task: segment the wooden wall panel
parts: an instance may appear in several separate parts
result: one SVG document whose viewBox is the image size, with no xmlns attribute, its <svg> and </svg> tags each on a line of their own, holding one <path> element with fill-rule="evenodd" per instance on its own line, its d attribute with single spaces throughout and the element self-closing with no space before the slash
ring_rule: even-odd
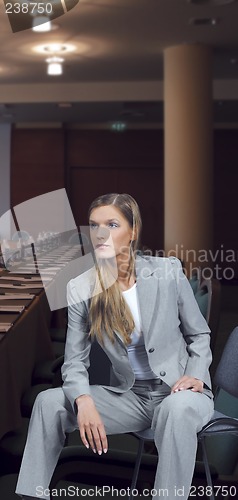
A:
<svg viewBox="0 0 238 500">
<path fill-rule="evenodd" d="M 50 191 L 62 188 L 65 184 L 64 159 L 64 137 L 62 129 L 35 129 L 31 130 L 27 129 L 14 129 L 12 132 L 11 155 L 11 205 L 12 207 L 31 198 Z"/>
<path fill-rule="evenodd" d="M 68 184 L 68 191 L 71 204 L 77 225 L 87 225 L 87 211 L 90 204 L 95 197 L 110 192 L 126 192 L 135 197 L 141 209 L 143 221 L 142 243 L 154 251 L 163 248 L 163 229 L 164 223 L 163 200 L 163 130 L 133 130 L 122 133 L 114 133 L 107 131 L 69 131 L 67 140 Z"/>
<path fill-rule="evenodd" d="M 140 207 L 143 223 L 142 240 L 142 244 L 153 250 L 161 250 L 163 247 L 163 174 L 160 170 L 153 168 L 142 169 L 142 168 L 123 168 L 118 169 L 110 168 L 84 168 L 79 167 L 71 169 L 71 182 L 70 186 L 71 200 L 71 205 L 75 218 L 77 226 L 82 225 L 87 225 L 88 221 L 87 214 L 88 208 L 93 199 L 102 194 L 110 192 L 126 192 L 132 195 L 137 201 Z"/>
<path fill-rule="evenodd" d="M 121 168 L 129 167 L 134 168 L 152 166 L 159 169 L 163 169 L 163 130 L 128 130 L 122 133 L 117 133 L 104 130 L 72 130 L 68 132 L 67 147 L 67 162 L 69 167 L 76 166 L 92 167 L 98 168 L 102 167 L 115 168 Z"/>
<path fill-rule="evenodd" d="M 229 130 L 216 130 L 214 144 L 214 249 L 217 253 L 216 261 L 222 270 L 219 275 L 228 279 L 232 272 L 227 268 L 231 267 L 234 271 L 234 275 L 238 280 L 238 205 L 237 201 L 238 183 L 238 129 Z M 234 262 L 231 261 L 232 254 L 234 254 Z"/>
</svg>

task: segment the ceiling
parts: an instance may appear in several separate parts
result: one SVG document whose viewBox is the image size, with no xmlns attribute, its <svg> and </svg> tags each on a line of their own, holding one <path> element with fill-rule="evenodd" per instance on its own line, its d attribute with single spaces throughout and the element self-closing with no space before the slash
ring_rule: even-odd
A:
<svg viewBox="0 0 238 500">
<path fill-rule="evenodd" d="M 10 2 L 0 0 L 0 123 L 10 122 L 15 123 L 44 122 L 89 124 L 107 124 L 114 121 L 122 120 L 137 126 L 163 123 L 163 50 L 172 45 L 200 43 L 213 47 L 213 71 L 214 87 L 223 89 L 214 93 L 214 122 L 238 124 L 238 0 L 78 0 L 62 0 L 65 6 L 72 9 L 53 20 L 53 30 L 47 33 L 36 33 L 29 29 L 22 29 L 29 25 L 29 19 L 19 14 L 9 14 L 11 25 L 5 10 L 5 4 Z M 61 54 L 65 58 L 63 75 L 49 76 L 46 72 L 46 60 L 48 53 L 37 53 L 34 47 L 51 43 L 70 44 L 75 48 L 72 52 Z M 45 0 L 55 8 L 62 9 L 61 0 Z"/>
</svg>

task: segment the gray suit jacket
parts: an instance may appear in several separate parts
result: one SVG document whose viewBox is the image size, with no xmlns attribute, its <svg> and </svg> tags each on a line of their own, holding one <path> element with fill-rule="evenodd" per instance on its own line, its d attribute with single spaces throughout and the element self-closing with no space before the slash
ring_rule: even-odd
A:
<svg viewBox="0 0 238 500">
<path fill-rule="evenodd" d="M 144 256 L 136 258 L 136 268 L 137 290 L 142 322 L 142 327 L 150 366 L 154 373 L 171 387 L 182 375 L 188 375 L 201 380 L 209 387 L 211 387 L 209 368 L 212 358 L 210 348 L 210 330 L 204 318 L 201 314 L 190 285 L 182 270 L 180 262 L 176 257 L 166 258 Z M 91 293 L 95 275 L 91 269 L 68 283 L 68 327 L 65 352 L 65 359 L 62 369 L 63 389 L 73 408 L 75 399 L 82 394 L 90 394 L 90 387 L 88 378 L 89 356 L 92 342 L 88 336 L 88 311 Z M 119 332 L 115 332 L 115 342 L 112 344 L 105 333 L 103 348 L 111 362 L 115 376 L 115 381 L 108 389 L 118 392 L 122 392 L 131 388 L 135 378 L 128 359 L 127 351 Z"/>
</svg>

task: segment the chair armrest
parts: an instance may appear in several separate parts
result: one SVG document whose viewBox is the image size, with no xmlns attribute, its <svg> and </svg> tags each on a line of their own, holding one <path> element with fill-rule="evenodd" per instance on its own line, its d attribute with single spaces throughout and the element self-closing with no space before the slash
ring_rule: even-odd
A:
<svg viewBox="0 0 238 500">
<path fill-rule="evenodd" d="M 54 374 L 52 383 L 52 387 L 58 387 L 62 385 L 61 368 L 63 364 L 64 360 L 64 356 L 62 355 L 54 360 L 52 364 L 52 369 L 51 367 L 53 374 Z"/>
<path fill-rule="evenodd" d="M 51 369 L 54 374 L 58 372 L 59 368 L 60 370 L 62 366 L 64 361 L 64 357 L 63 355 L 57 358 L 53 361 Z"/>
</svg>

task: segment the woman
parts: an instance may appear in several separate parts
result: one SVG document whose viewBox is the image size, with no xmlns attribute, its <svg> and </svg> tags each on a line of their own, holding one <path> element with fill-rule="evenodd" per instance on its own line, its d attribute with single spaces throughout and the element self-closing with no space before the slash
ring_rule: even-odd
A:
<svg viewBox="0 0 238 500">
<path fill-rule="evenodd" d="M 65 440 L 65 432 L 72 432 L 78 427 L 83 444 L 100 455 L 108 450 L 107 435 L 143 430 L 151 425 L 155 433 L 155 444 L 159 453 L 159 458 L 154 488 L 169 499 L 177 497 L 178 489 L 180 498 L 187 498 L 193 475 L 197 444 L 197 433 L 209 420 L 213 411 L 213 401 L 210 378 L 208 369 L 211 361 L 209 328 L 199 310 L 191 288 L 176 258 L 164 258 L 136 255 L 141 229 L 140 213 L 136 201 L 128 194 L 107 194 L 95 199 L 89 210 L 89 221 L 91 237 L 96 259 L 96 266 L 68 283 L 68 328 L 64 364 L 62 370 L 63 386 L 40 393 L 35 402 L 16 492 L 34 498 L 46 491 Z M 110 386 L 90 386 L 88 378 L 89 355 L 92 340 L 95 336 L 112 363 L 114 378 Z"/>
</svg>

